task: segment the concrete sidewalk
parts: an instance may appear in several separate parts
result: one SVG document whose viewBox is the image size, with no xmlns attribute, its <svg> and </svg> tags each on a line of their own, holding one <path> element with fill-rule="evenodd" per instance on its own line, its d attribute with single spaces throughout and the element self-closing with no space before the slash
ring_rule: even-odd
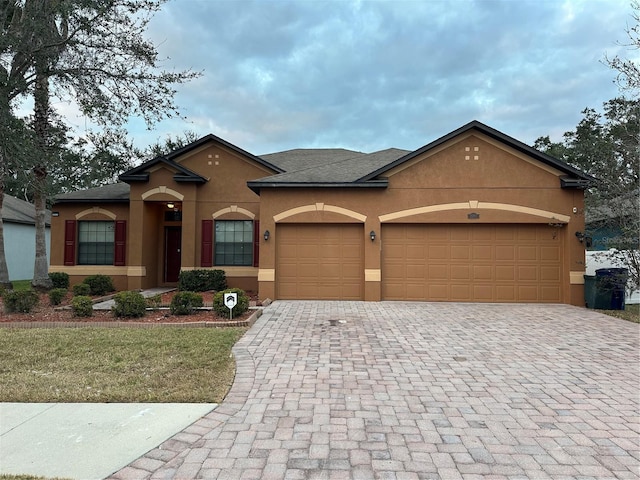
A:
<svg viewBox="0 0 640 480">
<path fill-rule="evenodd" d="M 77 404 L 43 403 L 39 404 L 11 403 L 0 403 L 0 474 L 26 474 L 82 480 L 105 478 L 152 449 L 213 410 L 217 404 L 116 404 L 83 403 Z"/>
</svg>

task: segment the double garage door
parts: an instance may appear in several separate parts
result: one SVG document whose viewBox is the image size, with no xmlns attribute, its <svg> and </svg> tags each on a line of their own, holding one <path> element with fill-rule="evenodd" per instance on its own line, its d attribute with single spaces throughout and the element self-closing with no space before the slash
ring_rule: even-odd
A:
<svg viewBox="0 0 640 480">
<path fill-rule="evenodd" d="M 557 230 L 546 225 L 497 225 L 392 224 L 383 226 L 379 240 L 382 247 L 382 299 L 387 300 L 451 301 L 473 302 L 519 302 L 552 303 L 562 301 L 562 249 Z M 362 225 L 315 225 L 279 225 L 278 230 L 276 278 L 278 299 L 325 299 L 364 300 L 364 231 Z"/>
</svg>

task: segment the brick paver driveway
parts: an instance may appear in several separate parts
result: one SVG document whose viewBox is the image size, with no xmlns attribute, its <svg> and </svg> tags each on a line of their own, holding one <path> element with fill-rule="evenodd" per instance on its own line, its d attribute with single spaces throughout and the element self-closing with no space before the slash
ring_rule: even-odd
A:
<svg viewBox="0 0 640 480">
<path fill-rule="evenodd" d="M 416 479 L 493 478 L 572 479 L 639 478 L 639 326 L 579 308 L 562 305 L 523 305 L 332 302 L 277 302 L 271 306 L 235 348 L 239 374 L 228 397 L 219 408 L 118 473 L 113 478 L 328 479 Z"/>
</svg>

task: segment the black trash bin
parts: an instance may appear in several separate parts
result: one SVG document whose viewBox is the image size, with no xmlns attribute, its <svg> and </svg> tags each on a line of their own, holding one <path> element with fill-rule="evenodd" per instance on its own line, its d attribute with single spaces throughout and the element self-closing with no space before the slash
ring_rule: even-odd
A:
<svg viewBox="0 0 640 480">
<path fill-rule="evenodd" d="M 595 308 L 596 292 L 596 275 L 584 275 L 584 288 L 585 306 L 588 308 L 593 309 Z"/>
<path fill-rule="evenodd" d="M 628 276 L 628 270 L 625 268 L 606 268 L 596 270 L 596 287 L 595 304 L 594 308 L 598 309 L 621 310 L 625 310 L 625 301 L 626 287 Z"/>
</svg>

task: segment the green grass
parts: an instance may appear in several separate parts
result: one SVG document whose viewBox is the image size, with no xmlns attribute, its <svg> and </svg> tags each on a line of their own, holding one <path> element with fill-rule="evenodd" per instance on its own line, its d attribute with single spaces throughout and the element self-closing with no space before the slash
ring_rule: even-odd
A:
<svg viewBox="0 0 640 480">
<path fill-rule="evenodd" d="M 602 313 L 618 318 L 632 322 L 636 323 L 640 323 L 640 305 L 636 304 L 632 305 L 626 305 L 624 310 L 596 310 Z"/>
<path fill-rule="evenodd" d="M 31 285 L 31 280 L 18 280 L 16 281 L 11 281 L 14 290 L 28 290 L 32 288 Z"/>
<path fill-rule="evenodd" d="M 87 327 L 75 329 L 0 329 L 0 402 L 171 402 L 220 403 L 233 382 L 235 370 L 231 349 L 247 328 L 191 328 L 163 327 L 143 328 L 102 328 Z"/>
<path fill-rule="evenodd" d="M 49 478 L 37 476 L 29 475 L 18 475 L 0 474 L 0 480 L 64 480 L 60 478 Z"/>
</svg>

